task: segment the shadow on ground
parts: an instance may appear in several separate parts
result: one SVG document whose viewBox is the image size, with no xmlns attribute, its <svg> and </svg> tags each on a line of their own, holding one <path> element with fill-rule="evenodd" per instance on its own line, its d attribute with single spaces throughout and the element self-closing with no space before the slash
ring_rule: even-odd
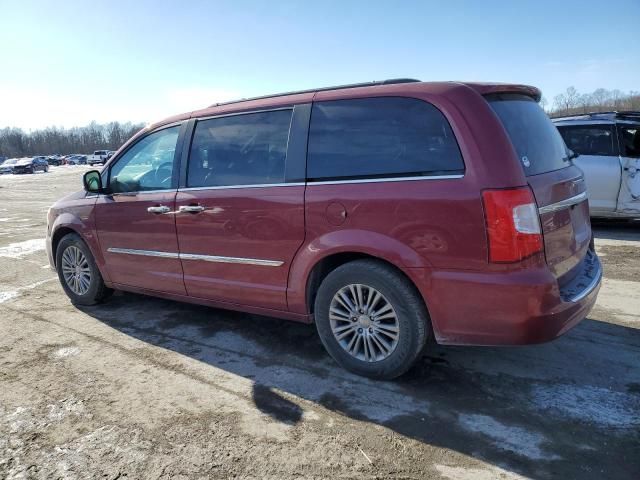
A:
<svg viewBox="0 0 640 480">
<path fill-rule="evenodd" d="M 627 220 L 611 219 L 593 219 L 592 217 L 591 222 L 595 237 L 598 238 L 613 240 L 640 240 L 640 219 Z"/>
<path fill-rule="evenodd" d="M 253 381 L 253 399 L 257 408 L 277 421 L 296 425 L 301 419 L 307 401 L 351 418 L 380 425 L 425 443 L 458 451 L 520 474 L 538 478 L 603 478 L 637 478 L 640 473 L 640 368 L 640 330 L 587 319 L 563 338 L 546 345 L 514 348 L 442 347 L 433 344 L 417 366 L 396 382 L 375 382 L 349 374 L 335 365 L 322 348 L 313 326 L 184 304 L 130 294 L 118 294 L 106 305 L 84 309 L 88 314 L 111 327 L 150 344 L 166 348 Z"/>
</svg>

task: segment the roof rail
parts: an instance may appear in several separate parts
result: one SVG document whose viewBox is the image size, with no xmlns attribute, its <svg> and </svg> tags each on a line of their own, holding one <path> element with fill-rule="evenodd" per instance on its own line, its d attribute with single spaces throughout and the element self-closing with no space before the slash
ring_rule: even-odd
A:
<svg viewBox="0 0 640 480">
<path fill-rule="evenodd" d="M 599 117 L 599 116 L 611 119 L 616 118 L 631 118 L 633 119 L 640 118 L 640 111 L 605 111 L 601 112 L 597 112 L 577 113 L 569 115 L 564 115 L 551 118 L 558 119 L 583 119 L 588 118 Z"/>
<path fill-rule="evenodd" d="M 297 94 L 314 93 L 316 92 L 333 90 L 372 86 L 421 82 L 417 79 L 407 78 L 398 78 L 394 79 L 389 79 L 385 80 L 333 86 L 311 89 L 286 92 L 248 98 L 244 98 L 232 101 L 216 103 L 209 106 L 209 108 L 219 106 L 226 105 L 248 101 L 259 100 Z"/>
</svg>

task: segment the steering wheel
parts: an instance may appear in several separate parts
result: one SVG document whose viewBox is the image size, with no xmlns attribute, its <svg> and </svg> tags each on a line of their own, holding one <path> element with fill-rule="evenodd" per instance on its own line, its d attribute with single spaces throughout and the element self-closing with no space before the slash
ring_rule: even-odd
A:
<svg viewBox="0 0 640 480">
<path fill-rule="evenodd" d="M 173 162 L 165 162 L 157 166 L 153 172 L 153 177 L 154 183 L 162 187 L 169 186 L 172 178 L 172 170 Z"/>
</svg>

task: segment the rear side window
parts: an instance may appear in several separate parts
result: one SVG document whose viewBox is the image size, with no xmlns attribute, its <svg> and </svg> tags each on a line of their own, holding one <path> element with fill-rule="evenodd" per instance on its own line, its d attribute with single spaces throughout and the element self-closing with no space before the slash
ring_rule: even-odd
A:
<svg viewBox="0 0 640 480">
<path fill-rule="evenodd" d="M 395 97 L 341 100 L 313 103 L 308 147 L 307 176 L 310 180 L 328 180 L 449 174 L 464 172 L 464 165 L 456 140 L 449 124 L 441 112 L 433 106 L 418 99 Z"/>
<path fill-rule="evenodd" d="M 615 137 L 613 125 L 587 125 L 583 126 L 557 126 L 568 148 L 581 155 L 588 155 L 611 156 L 616 155 L 614 147 L 614 141 Z"/>
<path fill-rule="evenodd" d="M 622 156 L 630 158 L 640 158 L 640 124 L 624 123 L 618 123 L 618 129 L 620 137 L 620 147 Z"/>
<path fill-rule="evenodd" d="M 188 165 L 187 187 L 229 186 L 284 183 L 285 177 L 285 168 L 287 147 L 292 110 L 275 111 L 244 114 L 199 121 L 196 126 L 191 147 Z"/>
<path fill-rule="evenodd" d="M 530 176 L 561 169 L 570 165 L 569 154 L 562 138 L 557 129 L 536 101 L 527 96 L 514 94 L 498 94 L 485 97 L 501 121 L 523 166 L 525 175 Z"/>
</svg>

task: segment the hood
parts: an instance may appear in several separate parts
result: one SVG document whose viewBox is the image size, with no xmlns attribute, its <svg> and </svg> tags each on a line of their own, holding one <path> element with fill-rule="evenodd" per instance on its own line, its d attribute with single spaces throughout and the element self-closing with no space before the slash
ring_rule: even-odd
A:
<svg viewBox="0 0 640 480">
<path fill-rule="evenodd" d="M 87 192 L 83 189 L 67 195 L 61 198 L 54 203 L 53 208 L 59 208 L 64 206 L 68 202 L 82 199 L 87 196 Z"/>
<path fill-rule="evenodd" d="M 28 158 L 24 158 L 26 159 L 21 159 L 16 162 L 15 165 L 29 165 L 32 163 L 32 159 Z"/>
</svg>

